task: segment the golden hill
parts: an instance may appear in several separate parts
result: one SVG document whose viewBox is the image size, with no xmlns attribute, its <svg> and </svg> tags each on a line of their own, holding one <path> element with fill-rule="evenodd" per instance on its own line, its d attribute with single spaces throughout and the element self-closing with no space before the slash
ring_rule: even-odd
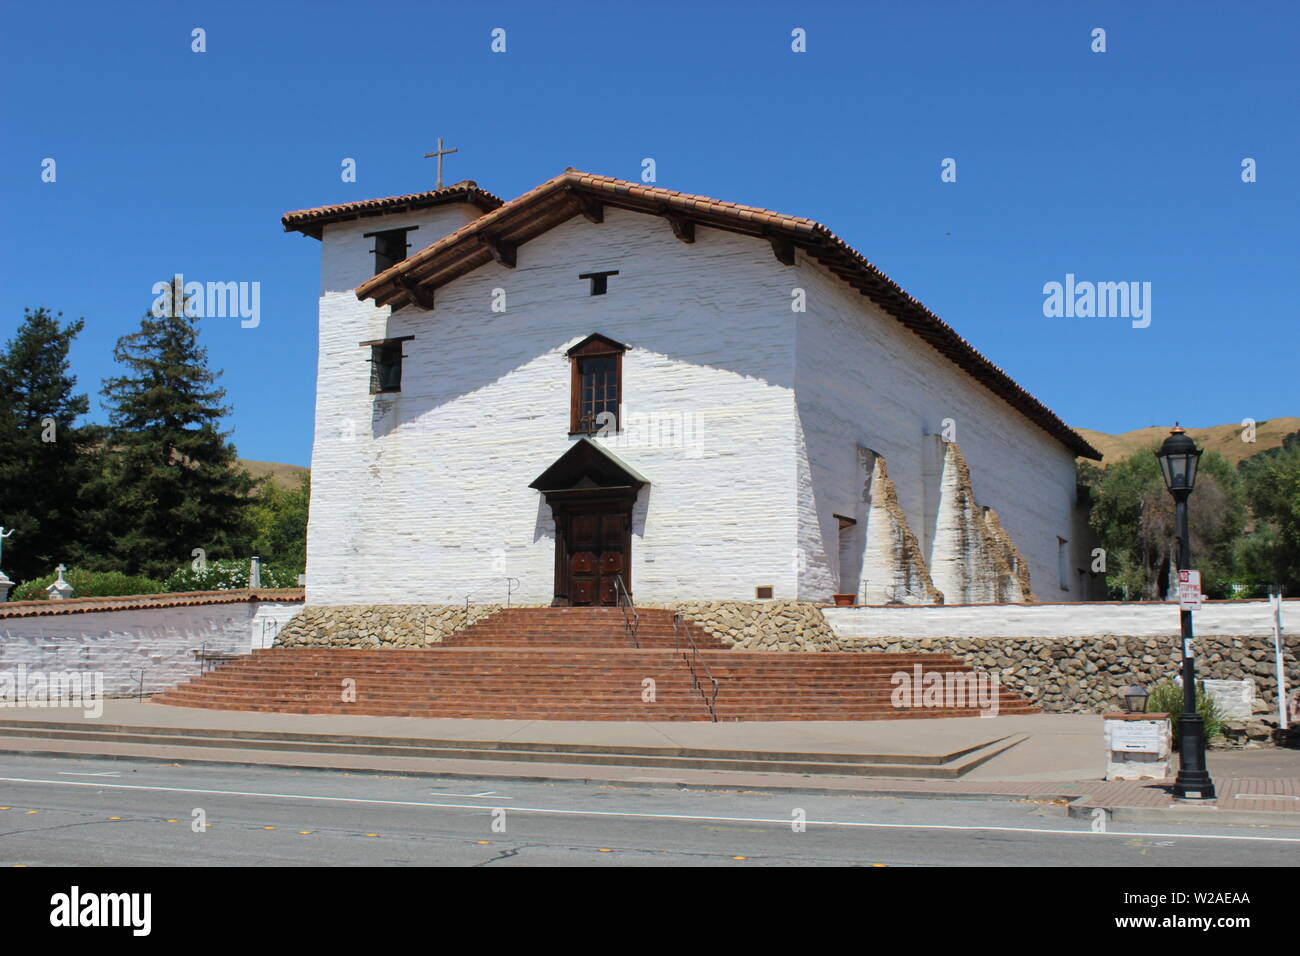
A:
<svg viewBox="0 0 1300 956">
<path fill-rule="evenodd" d="M 1184 426 L 1188 433 L 1202 450 L 1219 452 L 1235 467 L 1243 460 L 1266 450 L 1280 446 L 1285 435 L 1300 431 L 1300 417 L 1284 417 L 1256 422 L 1255 443 L 1242 441 L 1243 427 L 1236 423 L 1199 428 Z M 1115 463 L 1138 452 L 1153 451 L 1169 433 L 1170 425 L 1139 429 L 1116 435 L 1080 428 L 1074 429 L 1104 455 L 1103 466 Z"/>
<path fill-rule="evenodd" d="M 280 487 L 293 490 L 298 488 L 301 477 L 308 475 L 310 470 L 306 467 L 283 463 L 265 462 L 241 459 L 238 464 L 255 477 L 269 476 L 272 483 Z"/>
</svg>

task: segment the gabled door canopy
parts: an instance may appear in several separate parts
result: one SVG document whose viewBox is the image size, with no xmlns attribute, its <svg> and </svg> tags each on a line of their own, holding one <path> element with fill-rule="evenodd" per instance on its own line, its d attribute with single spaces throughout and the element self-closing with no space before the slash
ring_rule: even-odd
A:
<svg viewBox="0 0 1300 956">
<path fill-rule="evenodd" d="M 573 491 L 582 492 L 625 490 L 633 496 L 650 481 L 599 443 L 583 436 L 531 483 L 528 487 L 541 491 L 549 498 L 554 494 Z"/>
</svg>

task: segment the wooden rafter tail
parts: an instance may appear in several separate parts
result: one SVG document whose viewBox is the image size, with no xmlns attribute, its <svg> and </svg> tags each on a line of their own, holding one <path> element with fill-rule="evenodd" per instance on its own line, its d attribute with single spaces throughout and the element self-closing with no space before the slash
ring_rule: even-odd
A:
<svg viewBox="0 0 1300 956">
<path fill-rule="evenodd" d="M 793 241 L 787 237 L 781 236 L 768 236 L 775 258 L 784 265 L 791 266 L 795 264 L 795 249 Z"/>
<path fill-rule="evenodd" d="M 676 238 L 685 243 L 695 243 L 695 222 L 678 213 L 665 211 L 661 213 L 668 221 Z"/>
<path fill-rule="evenodd" d="M 509 268 L 515 268 L 517 260 L 517 245 L 503 240 L 498 237 L 484 235 L 479 238 L 489 251 L 495 261 Z"/>
<path fill-rule="evenodd" d="M 599 224 L 604 222 L 604 203 L 569 186 L 567 193 L 580 213 L 590 222 Z"/>
<path fill-rule="evenodd" d="M 423 286 L 416 280 L 404 275 L 399 275 L 396 279 L 397 285 L 406 295 L 410 302 L 425 310 L 431 311 L 435 308 L 434 289 Z"/>
</svg>

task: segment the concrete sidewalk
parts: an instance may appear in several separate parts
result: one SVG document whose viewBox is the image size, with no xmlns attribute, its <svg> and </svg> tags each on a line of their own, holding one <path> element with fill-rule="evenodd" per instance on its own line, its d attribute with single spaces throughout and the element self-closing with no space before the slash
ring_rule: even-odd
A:
<svg viewBox="0 0 1300 956">
<path fill-rule="evenodd" d="M 0 751 L 281 766 L 366 772 L 411 773 L 491 779 L 581 780 L 631 786 L 666 786 L 835 792 L 874 796 L 1019 799 L 1043 804 L 1044 812 L 1093 817 L 1100 807 L 1113 819 L 1300 826 L 1300 751 L 1234 752 L 1212 751 L 1208 760 L 1220 797 L 1212 806 L 1178 802 L 1167 791 L 1169 781 L 1103 782 L 1102 719 L 1094 715 L 1051 715 L 853 722 L 632 722 L 477 720 L 274 714 L 182 708 L 129 700 L 109 700 L 98 719 L 72 709 L 0 708 Z M 959 769 L 960 779 L 915 779 L 901 770 L 938 766 L 965 752 L 985 762 Z M 454 755 L 457 740 L 487 759 L 392 755 L 412 745 L 447 746 Z M 764 772 L 761 760 L 822 761 L 820 773 Z M 833 769 L 854 760 L 878 761 L 886 775 L 849 776 Z M 306 740 L 295 749 L 277 749 L 263 738 L 279 737 Z M 14 723 L 43 728 L 43 736 L 21 736 Z M 222 739 L 217 746 L 194 746 L 190 741 L 208 734 Z M 637 765 L 621 765 L 618 754 L 649 754 Z M 907 779 L 887 775 L 898 766 Z M 128 738 L 125 742 L 110 739 L 116 731 Z"/>
<path fill-rule="evenodd" d="M 436 741 L 495 742 L 504 745 L 557 745 L 600 748 L 646 748 L 737 753 L 920 758 L 941 756 L 982 747 L 1000 739 L 1020 737 L 1024 740 L 971 772 L 987 780 L 1068 780 L 1100 778 L 1105 768 L 1100 748 L 1102 719 L 1091 715 L 1034 715 L 867 721 L 665 722 L 492 720 L 334 715 L 311 715 L 209 710 L 116 699 L 105 701 L 102 715 L 94 719 L 73 708 L 0 707 L 0 723 L 19 721 L 79 725 L 91 730 L 110 727 L 171 728 L 188 732 L 214 730 L 244 733 L 298 734 Z"/>
</svg>

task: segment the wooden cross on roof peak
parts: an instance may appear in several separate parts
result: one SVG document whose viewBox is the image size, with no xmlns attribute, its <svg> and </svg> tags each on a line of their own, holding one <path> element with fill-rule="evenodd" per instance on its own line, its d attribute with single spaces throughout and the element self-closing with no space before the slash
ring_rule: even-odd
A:
<svg viewBox="0 0 1300 956">
<path fill-rule="evenodd" d="M 457 148 L 444 149 L 442 138 L 438 136 L 437 143 L 437 149 L 433 152 L 424 154 L 424 158 L 437 157 L 437 166 L 436 189 L 441 189 L 443 185 L 442 181 L 443 165 L 443 156 L 458 152 Z"/>
</svg>

